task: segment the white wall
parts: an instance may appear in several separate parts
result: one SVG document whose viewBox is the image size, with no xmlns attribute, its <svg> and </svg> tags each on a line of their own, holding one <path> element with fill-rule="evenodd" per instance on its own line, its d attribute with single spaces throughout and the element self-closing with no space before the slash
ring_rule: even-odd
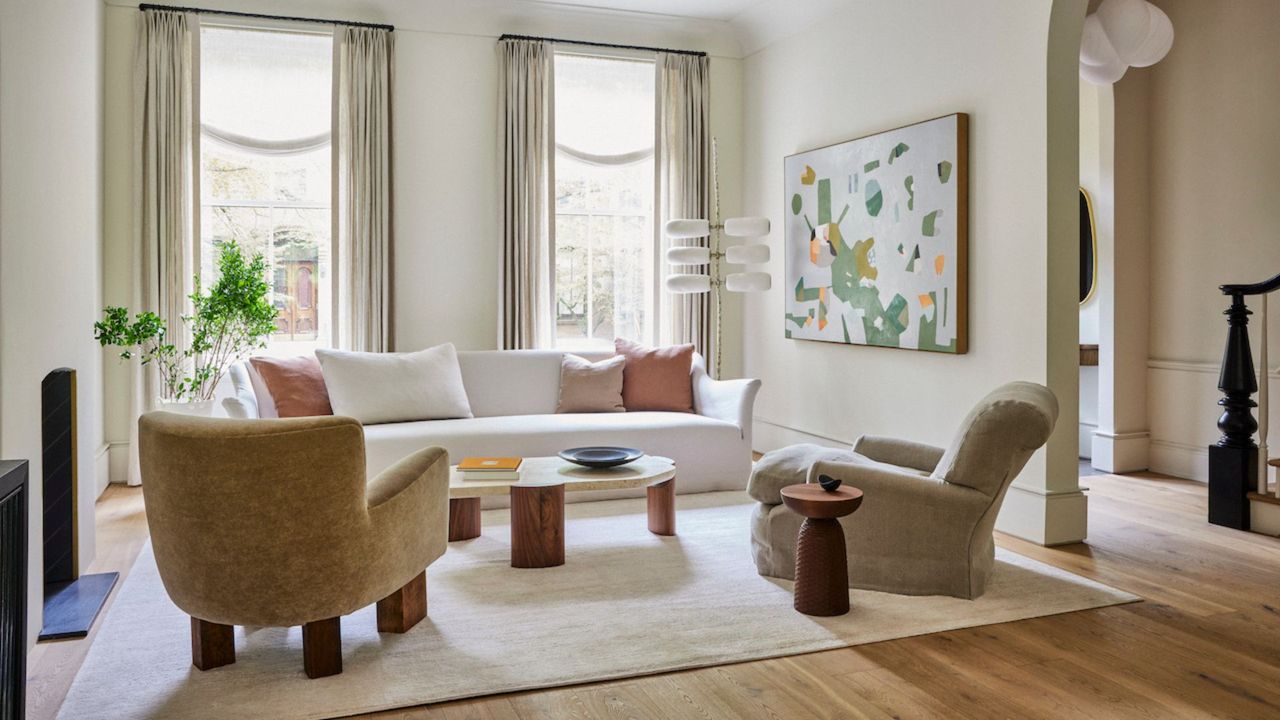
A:
<svg viewBox="0 0 1280 720">
<path fill-rule="evenodd" d="M 396 82 L 394 90 L 394 331 L 397 350 L 412 350 L 451 341 L 461 349 L 496 348 L 500 224 L 496 37 L 505 32 L 704 50 L 711 54 L 712 127 L 720 141 L 722 205 L 728 215 L 740 208 L 741 66 L 732 32 L 723 23 L 502 0 L 493 0 L 470 7 L 436 0 L 412 4 L 383 0 L 354 4 L 273 0 L 266 2 L 205 1 L 204 6 L 299 16 L 313 16 L 394 23 L 396 28 Z M 137 3 L 112 4 L 107 5 L 106 75 L 106 301 L 115 304 L 130 303 L 132 61 Z M 128 373 L 113 360 L 108 362 L 107 431 L 113 450 L 113 480 L 123 481 L 129 436 Z M 726 306 L 725 376 L 740 372 L 739 309 L 734 297 Z"/>
<path fill-rule="evenodd" d="M 971 115 L 970 286 L 970 353 L 959 356 L 789 340 L 783 337 L 783 286 L 744 302 L 744 373 L 764 380 L 756 411 L 756 444 L 761 451 L 802 439 L 848 444 L 861 433 L 889 434 L 945 446 L 970 406 L 997 384 L 1016 379 L 1046 383 L 1058 394 L 1062 411 L 1050 449 L 1037 454 L 1014 485 L 999 521 L 1002 529 L 1043 542 L 1064 542 L 1084 537 L 1084 500 L 1077 485 L 1078 309 L 1076 196 L 1078 152 L 1076 60 L 1084 3 L 1013 0 L 880 2 L 849 2 L 806 31 L 771 44 L 744 60 L 744 206 L 774 218 L 772 274 L 784 277 L 782 160 L 787 155 L 955 111 Z"/>
<path fill-rule="evenodd" d="M 8 0 L 0 4 L 0 457 L 30 460 L 31 510 L 28 643 L 34 645 L 42 620 L 43 584 L 42 571 L 40 382 L 50 370 L 65 366 L 77 369 L 79 563 L 82 571 L 94 557 L 94 504 L 101 457 L 101 356 L 91 332 L 100 304 L 101 151 L 103 12 L 100 0 Z"/>
<path fill-rule="evenodd" d="M 1280 46 L 1274 41 L 1280 24 L 1280 4 L 1269 0 L 1234 0 L 1228 3 L 1206 3 L 1199 0 L 1154 0 L 1171 18 L 1177 36 L 1168 57 L 1149 69 L 1132 71 L 1116 85 L 1118 123 L 1122 103 L 1132 107 L 1132 123 L 1147 132 L 1132 132 L 1145 161 L 1129 177 L 1148 190 L 1140 219 L 1150 228 L 1150 332 L 1146 379 L 1149 391 L 1152 470 L 1207 481 L 1207 447 L 1219 439 L 1217 378 L 1228 325 L 1222 315 L 1230 301 L 1217 290 L 1219 284 L 1258 281 L 1280 273 L 1280 205 L 1273 196 L 1280 181 L 1280 144 L 1273 121 L 1280 113 L 1276 79 L 1280 74 Z M 1272 295 L 1269 329 L 1272 383 L 1280 353 L 1280 301 Z M 1253 316 L 1249 327 L 1255 350 L 1259 347 L 1259 315 Z M 1117 160 L 1127 150 L 1117 136 Z M 1273 385 L 1272 410 L 1280 398 Z M 1125 185 L 1117 173 L 1117 192 Z M 1271 427 L 1280 427 L 1274 412 Z"/>
</svg>

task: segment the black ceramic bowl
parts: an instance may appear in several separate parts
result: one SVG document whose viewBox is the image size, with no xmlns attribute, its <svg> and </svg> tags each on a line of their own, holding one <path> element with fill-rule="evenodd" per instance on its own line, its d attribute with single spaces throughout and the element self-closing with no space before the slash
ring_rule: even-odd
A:
<svg viewBox="0 0 1280 720">
<path fill-rule="evenodd" d="M 608 468 L 622 465 L 635 461 L 644 455 L 643 451 L 632 448 L 605 446 L 589 446 L 563 450 L 558 454 L 562 459 L 582 466 L 594 468 Z"/>
</svg>

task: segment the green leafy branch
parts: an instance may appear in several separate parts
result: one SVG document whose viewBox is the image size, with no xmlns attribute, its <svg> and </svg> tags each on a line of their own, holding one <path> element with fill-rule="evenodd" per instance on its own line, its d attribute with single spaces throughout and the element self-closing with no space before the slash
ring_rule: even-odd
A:
<svg viewBox="0 0 1280 720">
<path fill-rule="evenodd" d="M 95 337 L 101 345 L 121 348 L 120 357 L 126 360 L 137 357 L 142 365 L 155 364 L 159 370 L 163 398 L 184 401 L 211 401 L 219 382 L 232 362 L 251 350 L 265 347 L 267 338 L 276 328 L 277 309 L 267 300 L 270 288 L 266 280 L 267 266 L 262 254 L 256 254 L 247 262 L 237 243 L 231 241 L 220 245 L 218 262 L 219 276 L 208 293 L 204 293 L 199 276 L 195 278 L 193 293 L 189 297 L 194 311 L 181 318 L 190 330 L 190 343 L 182 352 L 166 340 L 167 329 L 163 320 L 153 312 L 138 313 L 130 323 L 127 308 L 106 307 L 103 321 L 94 324 Z"/>
</svg>

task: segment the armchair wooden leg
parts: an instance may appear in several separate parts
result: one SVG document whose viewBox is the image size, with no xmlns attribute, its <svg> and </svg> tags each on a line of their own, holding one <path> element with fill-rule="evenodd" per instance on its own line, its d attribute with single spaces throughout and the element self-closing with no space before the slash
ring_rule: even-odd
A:
<svg viewBox="0 0 1280 720">
<path fill-rule="evenodd" d="M 215 668 L 235 662 L 234 626 L 212 623 L 191 616 L 192 660 L 194 666 L 203 671 Z"/>
<path fill-rule="evenodd" d="M 304 669 L 307 676 L 313 679 L 342 673 L 342 660 L 340 618 L 336 617 L 308 623 L 303 626 L 303 641 Z"/>
<path fill-rule="evenodd" d="M 377 632 L 398 633 L 405 633 L 423 619 L 427 613 L 427 597 L 426 570 L 387 597 L 377 602 Z"/>
</svg>

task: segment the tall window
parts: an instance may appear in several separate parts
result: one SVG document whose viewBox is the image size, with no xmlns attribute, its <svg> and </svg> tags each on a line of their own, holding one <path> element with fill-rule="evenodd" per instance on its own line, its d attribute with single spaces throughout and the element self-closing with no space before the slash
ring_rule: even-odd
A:
<svg viewBox="0 0 1280 720">
<path fill-rule="evenodd" d="M 330 344 L 334 285 L 331 246 L 332 153 L 331 148 L 333 39 L 330 34 L 272 31 L 214 26 L 202 28 L 200 42 L 201 201 L 199 263 L 202 282 L 208 285 L 215 279 L 218 246 L 234 239 L 247 254 L 262 253 L 268 262 L 273 303 L 279 311 L 276 332 L 268 339 L 271 352 L 295 353 Z"/>
<path fill-rule="evenodd" d="M 653 343 L 655 330 L 654 223 L 655 66 L 653 62 L 557 53 L 555 60 L 555 331 L 557 347 L 572 349 L 611 347 L 614 336 Z"/>
</svg>

